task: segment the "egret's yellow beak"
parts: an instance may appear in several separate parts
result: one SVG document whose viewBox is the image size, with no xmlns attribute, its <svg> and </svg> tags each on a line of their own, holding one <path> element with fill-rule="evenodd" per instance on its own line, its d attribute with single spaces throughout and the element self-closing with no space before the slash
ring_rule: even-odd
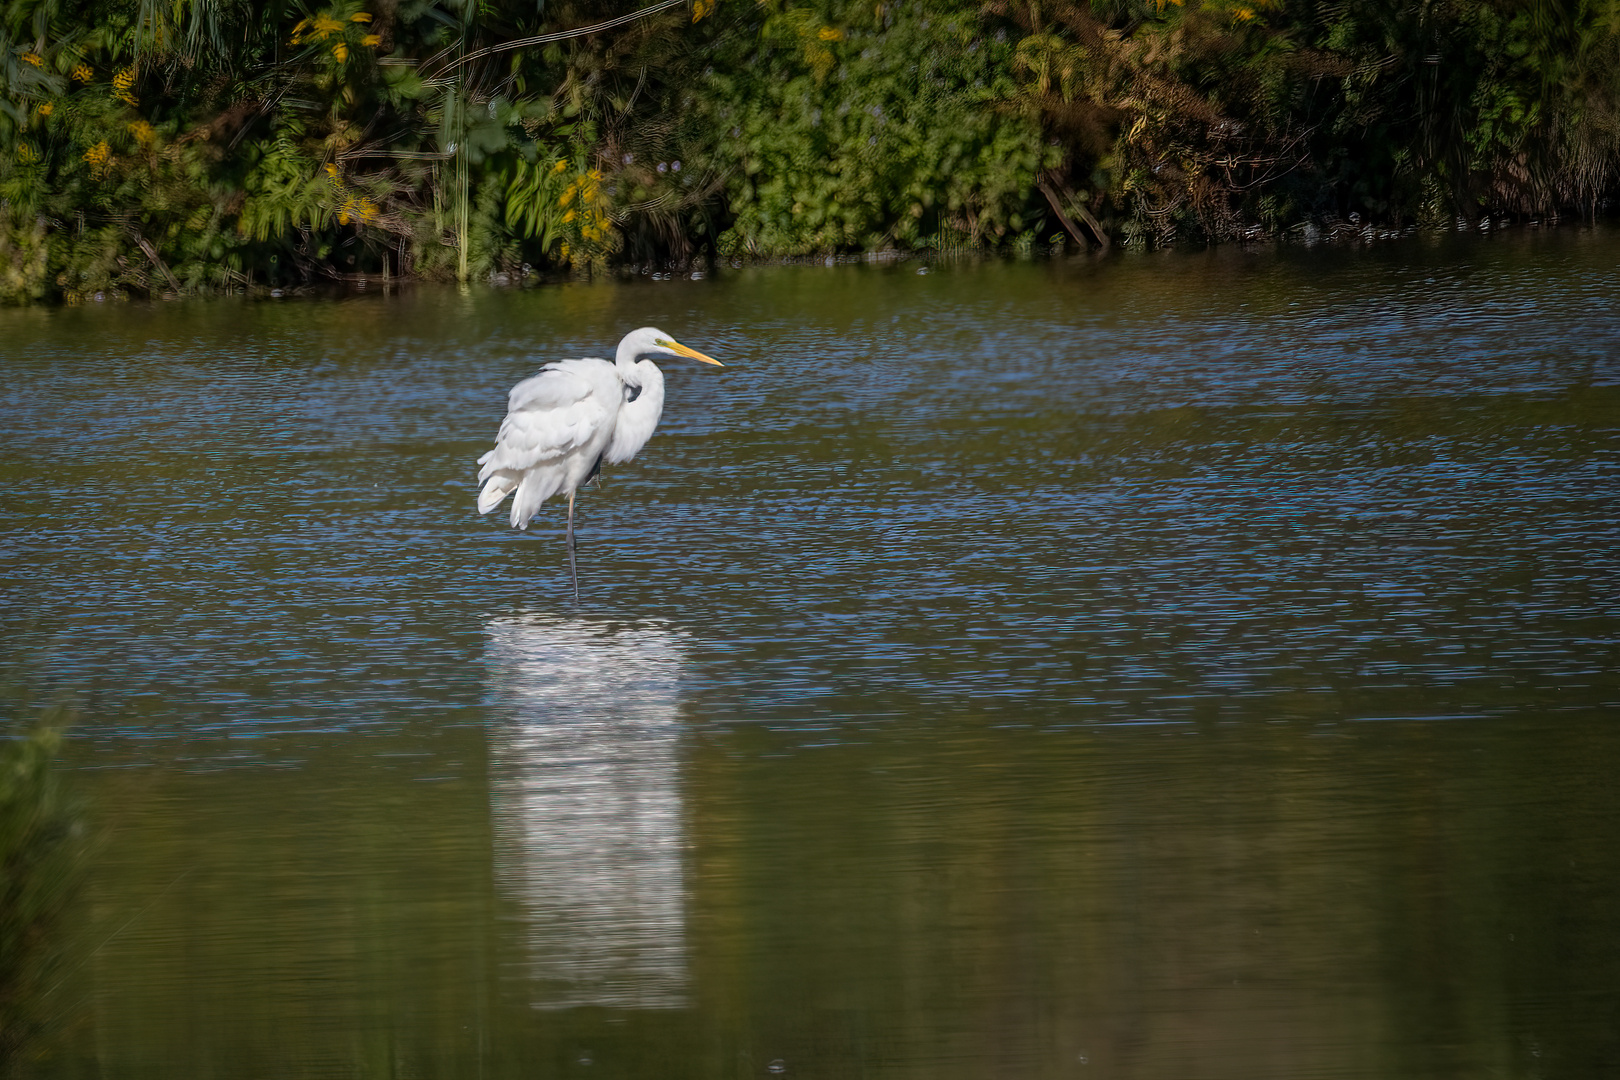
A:
<svg viewBox="0 0 1620 1080">
<path fill-rule="evenodd" d="M 661 347 L 679 355 L 717 366 L 724 366 L 721 362 L 698 351 L 669 339 L 662 339 L 658 342 Z"/>
</svg>

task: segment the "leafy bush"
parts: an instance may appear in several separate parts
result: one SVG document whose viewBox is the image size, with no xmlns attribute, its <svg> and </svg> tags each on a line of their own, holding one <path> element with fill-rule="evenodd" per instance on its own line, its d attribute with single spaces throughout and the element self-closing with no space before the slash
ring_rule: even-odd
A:
<svg viewBox="0 0 1620 1080">
<path fill-rule="evenodd" d="M 1011 64 L 1013 48 L 1004 30 L 987 35 L 975 4 L 873 5 L 842 0 L 825 0 L 816 7 L 773 7 L 755 34 L 733 33 L 695 94 L 692 106 L 703 118 L 703 133 L 724 133 L 707 152 L 713 168 L 727 175 L 726 194 L 734 223 L 719 241 L 722 252 L 793 254 L 895 246 L 928 247 L 957 238 L 973 245 L 994 244 L 1037 224 L 1027 213 L 1034 176 L 1059 158 L 1027 111 L 1017 107 Z"/>
</svg>

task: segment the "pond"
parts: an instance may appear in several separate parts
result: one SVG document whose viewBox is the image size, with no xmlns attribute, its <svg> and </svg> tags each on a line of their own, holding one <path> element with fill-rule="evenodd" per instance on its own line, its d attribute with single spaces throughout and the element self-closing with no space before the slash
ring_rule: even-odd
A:
<svg viewBox="0 0 1620 1080">
<path fill-rule="evenodd" d="M 1405 240 L 1367 249 L 1258 248 L 1027 261 L 905 261 L 731 269 L 679 280 L 0 312 L 0 619 L 13 679 L 78 702 L 65 760 L 96 842 L 25 1068 L 38 1077 L 298 1077 L 1591 1077 L 1620 1069 L 1620 298 L 1620 233 L 1569 228 Z M 492 443 L 510 385 L 550 358 L 599 354 L 645 323 L 726 361 L 725 369 L 668 361 L 665 420 L 649 446 L 580 499 L 580 604 L 573 603 L 557 502 L 524 534 L 475 512 L 475 459 Z"/>
</svg>

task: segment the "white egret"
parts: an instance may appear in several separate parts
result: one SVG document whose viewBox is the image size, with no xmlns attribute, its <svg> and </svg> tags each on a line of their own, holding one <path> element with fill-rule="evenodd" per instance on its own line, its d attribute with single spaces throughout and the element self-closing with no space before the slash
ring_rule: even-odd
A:
<svg viewBox="0 0 1620 1080">
<path fill-rule="evenodd" d="M 515 385 L 509 393 L 508 410 L 492 450 L 480 457 L 478 511 L 485 515 L 513 493 L 509 524 L 524 530 L 546 499 L 562 491 L 568 498 L 567 547 L 576 603 L 578 586 L 573 529 L 574 502 L 577 489 L 596 475 L 602 464 L 628 462 L 649 440 L 660 418 L 664 401 L 664 378 L 658 367 L 645 357 L 650 354 L 686 357 L 718 366 L 722 363 L 682 344 L 657 328 L 645 327 L 627 334 L 620 342 L 614 363 L 600 358 L 569 359 L 546 364 L 538 374 Z"/>
</svg>

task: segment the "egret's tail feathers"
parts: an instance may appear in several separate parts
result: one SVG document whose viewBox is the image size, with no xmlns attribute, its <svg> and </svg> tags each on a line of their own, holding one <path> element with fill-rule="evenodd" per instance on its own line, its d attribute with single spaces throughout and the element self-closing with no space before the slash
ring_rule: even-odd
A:
<svg viewBox="0 0 1620 1080">
<path fill-rule="evenodd" d="M 511 527 L 525 529 L 529 521 L 537 514 L 545 500 L 557 492 L 562 481 L 558 475 L 530 472 L 523 476 L 513 500 L 510 517 Z"/>
<path fill-rule="evenodd" d="M 480 492 L 478 498 L 478 512 L 485 515 L 497 507 L 519 484 L 519 476 L 507 473 L 491 476 Z"/>
</svg>

